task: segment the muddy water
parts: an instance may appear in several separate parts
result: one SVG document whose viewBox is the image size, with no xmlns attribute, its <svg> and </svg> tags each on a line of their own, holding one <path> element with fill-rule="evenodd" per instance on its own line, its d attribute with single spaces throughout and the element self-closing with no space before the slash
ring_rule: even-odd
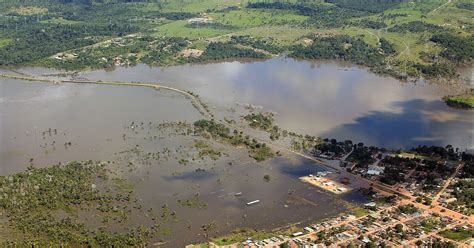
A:
<svg viewBox="0 0 474 248">
<path fill-rule="evenodd" d="M 43 166 L 73 160 L 94 160 L 113 161 L 111 169 L 113 176 L 128 179 L 134 186 L 133 198 L 141 200 L 143 211 L 134 212 L 128 222 L 110 225 L 110 230 L 119 230 L 132 226 L 142 225 L 149 226 L 154 225 L 144 211 L 151 208 L 158 210 L 165 204 L 176 213 L 177 221 L 160 223 L 170 231 L 168 236 L 158 235 L 155 241 L 168 240 L 167 247 L 180 247 L 189 243 L 206 240 L 204 233 L 214 236 L 228 233 L 237 228 L 249 227 L 253 228 L 272 229 L 292 223 L 308 222 L 336 215 L 346 210 L 345 198 L 357 203 L 365 200 L 356 192 L 343 196 L 337 196 L 301 182 L 297 177 L 324 170 L 316 164 L 287 155 L 262 163 L 255 163 L 243 149 L 237 149 L 217 143 L 211 145 L 225 155 L 216 161 L 208 159 L 191 161 L 198 151 L 192 148 L 197 137 L 172 133 L 161 133 L 148 125 L 169 121 L 180 121 L 191 123 L 202 117 L 183 96 L 169 91 L 156 91 L 145 88 L 68 84 L 56 85 L 6 80 L 1 80 L 0 85 L 0 174 L 5 175 L 25 170 L 28 165 Z M 178 201 L 192 198 L 199 194 L 200 201 L 208 205 L 204 208 L 191 208 L 181 206 Z M 146 159 L 144 154 L 160 152 L 160 160 Z M 97 222 L 96 216 L 85 216 L 81 217 L 90 225 Z M 202 226 L 214 223 L 215 228 L 207 232 L 203 231 Z M 248 207 L 246 203 L 258 199 L 261 203 Z M 191 160 L 187 165 L 178 163 L 181 158 Z M 140 126 L 131 130 L 130 124 L 134 122 Z M 268 183 L 262 178 L 267 174 L 271 178 Z M 236 192 L 242 192 L 242 196 L 236 197 Z"/>
<path fill-rule="evenodd" d="M 131 180 L 135 185 L 134 197 L 141 198 L 145 209 L 167 205 L 177 213 L 178 222 L 165 224 L 171 229 L 171 235 L 159 238 L 170 241 L 168 247 L 178 247 L 187 243 L 205 240 L 202 225 L 215 223 L 216 228 L 210 231 L 211 235 L 225 234 L 238 227 L 272 228 L 291 223 L 321 219 L 345 211 L 343 200 L 364 201 L 358 193 L 336 196 L 300 182 L 297 177 L 324 169 L 312 163 L 287 155 L 259 164 L 252 161 L 243 149 L 235 149 L 217 144 L 212 144 L 226 154 L 218 160 L 191 161 L 186 165 L 177 163 L 181 158 L 188 158 L 197 152 L 191 150 L 195 137 L 160 134 L 146 127 L 148 122 L 159 123 L 165 121 L 185 121 L 190 123 L 202 117 L 183 96 L 172 92 L 151 90 L 147 88 L 65 84 L 59 85 L 40 84 L 10 80 L 0 80 L 0 174 L 4 175 L 24 170 L 30 163 L 40 166 L 72 160 L 112 160 L 118 176 Z M 277 123 L 284 129 L 310 134 L 346 139 L 390 147 L 408 147 L 420 144 L 454 145 L 465 149 L 472 148 L 472 124 L 473 112 L 449 109 L 440 99 L 447 89 L 436 85 L 405 83 L 371 74 L 362 68 L 344 66 L 333 63 L 318 64 L 287 59 L 275 59 L 270 61 L 247 63 L 231 62 L 215 64 L 153 68 L 141 65 L 131 68 L 118 68 L 113 71 L 96 71 L 81 73 L 82 77 L 100 80 L 137 81 L 163 84 L 193 91 L 211 106 L 211 110 L 220 118 L 237 114 L 229 110 L 241 108 L 245 104 L 260 106 L 263 110 L 276 112 Z M 138 148 L 143 154 L 171 149 L 170 155 L 159 160 L 143 162 L 140 156 L 127 155 L 128 151 Z M 188 199 L 197 194 L 208 207 L 200 209 L 180 206 L 178 200 Z M 19 71 L 37 75 L 47 74 L 52 71 L 39 68 L 26 68 Z M 137 214 L 129 224 L 153 224 L 141 214 Z M 126 127 L 132 122 L 145 124 L 134 131 Z M 260 199 L 259 204 L 247 208 L 245 202 Z M 263 175 L 270 175 L 270 183 L 263 180 Z M 242 192 L 242 197 L 235 197 L 235 192 Z"/>
<path fill-rule="evenodd" d="M 200 117 L 188 101 L 178 94 L 141 88 L 134 88 L 122 89 L 118 87 L 86 85 L 64 85 L 58 86 L 12 81 L 1 81 L 0 88 L 0 160 L 2 165 L 0 171 L 1 175 L 23 170 L 32 157 L 35 165 L 46 165 L 63 161 L 87 159 L 100 160 L 127 148 L 128 142 L 121 142 L 124 126 L 134 121 L 146 119 L 155 122 L 171 120 L 180 121 L 192 121 Z"/>
</svg>

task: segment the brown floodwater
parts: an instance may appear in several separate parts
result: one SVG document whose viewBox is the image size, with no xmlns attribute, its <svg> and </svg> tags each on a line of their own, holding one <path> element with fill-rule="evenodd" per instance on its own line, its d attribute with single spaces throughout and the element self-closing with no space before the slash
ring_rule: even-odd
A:
<svg viewBox="0 0 474 248">
<path fill-rule="evenodd" d="M 134 197 L 142 199 L 144 207 L 156 209 L 165 204 L 175 211 L 178 221 L 166 224 L 172 232 L 163 239 L 170 241 L 166 246 L 173 247 L 204 240 L 202 226 L 214 222 L 216 227 L 210 235 L 226 234 L 236 228 L 245 227 L 270 229 L 291 223 L 312 221 L 336 215 L 346 210 L 344 201 L 363 202 L 363 197 L 355 191 L 349 194 L 335 195 L 298 181 L 298 177 L 324 170 L 310 161 L 287 155 L 261 163 L 254 163 L 243 149 L 236 149 L 220 144 L 211 144 L 226 154 L 218 160 L 198 160 L 183 164 L 177 163 L 181 159 L 188 159 L 197 153 L 192 147 L 197 137 L 165 134 L 148 127 L 149 122 L 181 121 L 191 123 L 202 117 L 183 96 L 172 92 L 145 88 L 67 84 L 55 85 L 0 79 L 0 176 L 25 170 L 30 161 L 37 167 L 73 160 L 115 160 L 116 174 L 132 181 L 135 186 Z M 473 112 L 448 108 L 440 98 L 448 92 L 444 86 L 423 82 L 403 83 L 391 78 L 374 75 L 365 69 L 329 62 L 319 63 L 279 58 L 261 62 L 229 62 L 214 64 L 176 66 L 163 68 L 140 65 L 134 67 L 84 72 L 80 76 L 93 80 L 139 81 L 166 85 L 196 92 L 218 117 L 237 116 L 248 105 L 276 113 L 276 122 L 282 128 L 300 133 L 342 139 L 351 139 L 357 142 L 394 148 L 406 148 L 422 144 L 444 145 L 449 144 L 465 149 L 472 149 Z M 188 199 L 196 195 L 208 206 L 201 209 L 179 206 L 178 200 Z M 56 71 L 39 68 L 20 68 L 20 72 L 37 75 L 50 74 Z M 143 154 L 163 151 L 169 149 L 168 155 L 156 160 L 143 161 Z M 151 224 L 143 214 L 134 214 L 129 224 Z M 260 199 L 260 204 L 247 207 L 245 202 Z M 133 130 L 129 128 L 131 122 L 145 124 Z M 128 152 L 138 147 L 142 155 Z M 263 175 L 270 175 L 270 183 L 263 180 Z M 242 192 L 242 196 L 234 197 L 235 192 Z"/>
</svg>

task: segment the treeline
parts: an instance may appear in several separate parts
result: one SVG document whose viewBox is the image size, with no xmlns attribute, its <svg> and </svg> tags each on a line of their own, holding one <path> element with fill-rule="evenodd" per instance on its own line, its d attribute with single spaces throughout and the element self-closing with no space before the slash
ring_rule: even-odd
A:
<svg viewBox="0 0 474 248">
<path fill-rule="evenodd" d="M 325 2 L 332 3 L 340 7 L 344 8 L 357 10 L 370 12 L 373 13 L 378 13 L 383 12 L 388 9 L 396 7 L 401 3 L 403 2 L 407 2 L 407 0 L 325 0 Z"/>
<path fill-rule="evenodd" d="M 380 41 L 380 47 L 383 52 L 388 55 L 395 54 L 396 52 L 396 50 L 394 46 L 391 42 L 384 38 L 380 38 L 379 43 Z"/>
<path fill-rule="evenodd" d="M 259 53 L 249 48 L 237 47 L 234 43 L 230 42 L 211 42 L 207 47 L 203 54 L 196 58 L 190 58 L 190 62 L 196 62 L 215 61 L 228 59 L 245 58 L 264 59 L 269 57 L 263 53 Z"/>
<path fill-rule="evenodd" d="M 242 35 L 240 36 L 231 36 L 231 42 L 236 44 L 240 44 L 245 46 L 249 46 L 258 49 L 264 50 L 273 53 L 279 53 L 283 51 L 285 49 L 281 46 L 276 44 L 270 39 L 256 39 L 252 37 L 249 35 Z"/>
<path fill-rule="evenodd" d="M 474 11 L 474 3 L 472 2 L 458 2 L 460 3 L 456 3 L 456 7 L 462 9 L 464 9 Z"/>
<path fill-rule="evenodd" d="M 433 35 L 430 41 L 434 42 L 440 45 L 446 49 L 440 55 L 451 61 L 457 63 L 464 63 L 470 61 L 474 58 L 474 35 L 472 35 L 465 37 L 448 33 L 437 34 Z"/>
<path fill-rule="evenodd" d="M 384 57 L 377 48 L 371 46 L 363 41 L 363 39 L 359 37 L 353 37 L 346 35 L 340 35 L 336 36 L 327 37 L 323 36 L 312 36 L 308 38 L 313 39 L 313 44 L 309 46 L 298 45 L 293 48 L 290 56 L 298 58 L 313 59 L 338 59 L 352 62 L 356 64 L 370 66 L 379 66 L 384 64 Z"/>
<path fill-rule="evenodd" d="M 428 78 L 452 78 L 456 76 L 457 74 L 456 67 L 453 65 L 449 63 L 441 62 L 434 62 L 436 63 L 428 64 L 422 64 L 418 63 L 414 65 L 415 70 L 416 69 Z"/>
<path fill-rule="evenodd" d="M 450 145 L 448 145 L 445 147 L 434 146 L 430 146 L 422 145 L 424 146 L 419 146 L 415 148 L 412 148 L 411 151 L 413 151 L 417 153 L 418 154 L 429 157 L 433 157 L 443 159 L 457 160 L 459 157 L 457 153 L 460 149 L 456 149 Z"/>
<path fill-rule="evenodd" d="M 318 5 L 307 5 L 297 4 L 282 2 L 274 2 L 270 3 L 260 2 L 255 3 L 249 3 L 246 8 L 263 9 L 270 9 L 289 10 L 294 11 L 301 15 L 310 17 L 308 24 L 319 26 L 328 27 L 340 27 L 350 23 L 349 19 L 356 17 L 360 17 L 365 16 L 367 12 L 357 10 L 347 9 L 341 8 L 336 6 Z"/>
<path fill-rule="evenodd" d="M 438 25 L 428 23 L 421 21 L 414 21 L 410 22 L 396 25 L 388 29 L 389 32 L 395 32 L 402 33 L 411 32 L 415 33 L 426 32 L 437 32 L 445 30 L 444 28 Z"/>
</svg>

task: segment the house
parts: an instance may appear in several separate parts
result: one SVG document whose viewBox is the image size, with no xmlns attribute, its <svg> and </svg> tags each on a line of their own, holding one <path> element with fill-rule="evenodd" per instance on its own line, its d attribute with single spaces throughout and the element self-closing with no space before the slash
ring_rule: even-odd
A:
<svg viewBox="0 0 474 248">
<path fill-rule="evenodd" d="M 364 204 L 365 207 L 375 207 L 376 205 L 376 203 L 375 202 L 372 202 Z"/>
<path fill-rule="evenodd" d="M 364 237 L 361 241 L 365 243 L 370 243 L 371 241 L 368 237 L 364 236 Z"/>
<path fill-rule="evenodd" d="M 383 173 L 384 171 L 384 167 L 379 166 L 375 165 L 370 165 L 372 166 L 369 166 L 367 171 L 366 174 L 371 175 L 377 175 L 377 176 Z"/>
<path fill-rule="evenodd" d="M 445 199 L 444 198 L 442 202 L 447 204 L 457 201 L 457 198 L 453 197 L 451 198 Z"/>
</svg>

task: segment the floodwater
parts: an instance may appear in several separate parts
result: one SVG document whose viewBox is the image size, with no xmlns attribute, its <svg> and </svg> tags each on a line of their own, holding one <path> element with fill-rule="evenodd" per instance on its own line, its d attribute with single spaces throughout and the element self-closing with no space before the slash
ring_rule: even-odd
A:
<svg viewBox="0 0 474 248">
<path fill-rule="evenodd" d="M 254 162 L 244 149 L 237 149 L 217 143 L 211 145 L 226 154 L 216 161 L 208 159 L 191 161 L 197 152 L 193 147 L 196 137 L 164 132 L 154 128 L 156 124 L 170 121 L 191 123 L 203 117 L 193 107 L 190 100 L 174 92 L 145 88 L 70 84 L 54 85 L 2 79 L 0 83 L 0 176 L 25 170 L 30 163 L 40 167 L 73 160 L 91 160 L 114 161 L 110 166 L 113 175 L 129 180 L 134 186 L 133 199 L 139 199 L 144 209 L 140 212 L 133 212 L 129 221 L 110 224 L 109 229 L 113 231 L 139 225 L 150 226 L 154 224 L 147 215 L 146 210 L 152 208 L 158 211 L 165 204 L 176 213 L 177 220 L 159 223 L 170 232 L 165 236 L 159 234 L 154 242 L 168 241 L 164 247 L 181 247 L 190 243 L 205 241 L 204 233 L 213 236 L 226 234 L 238 228 L 272 229 L 295 223 L 307 223 L 337 215 L 347 210 L 347 201 L 357 204 L 366 200 L 355 190 L 345 195 L 335 195 L 299 181 L 298 177 L 323 170 L 323 168 L 307 160 L 286 155 L 261 163 Z M 190 199 L 197 195 L 207 206 L 203 208 L 182 207 L 178 201 Z M 99 224 L 96 215 L 80 217 L 89 225 Z M 148 159 L 146 154 L 160 152 L 161 159 Z M 215 228 L 206 232 L 201 227 L 212 223 Z M 247 202 L 259 199 L 261 203 L 246 207 Z M 189 163 L 185 165 L 179 163 L 179 159 L 189 159 Z M 266 174 L 271 178 L 269 182 L 262 179 Z M 129 128 L 132 122 L 139 126 L 133 129 Z M 241 196 L 234 195 L 241 191 Z"/>
<path fill-rule="evenodd" d="M 277 124 L 284 129 L 300 133 L 340 139 L 349 139 L 371 145 L 382 146 L 388 148 L 409 148 L 420 145 L 451 145 L 464 149 L 473 149 L 473 123 L 474 111 L 458 110 L 446 106 L 442 99 L 445 94 L 452 94 L 454 87 L 425 83 L 401 82 L 389 77 L 384 77 L 368 72 L 367 69 L 330 62 L 296 61 L 285 57 L 266 61 L 245 63 L 237 62 L 228 62 L 215 64 L 191 65 L 157 68 L 141 65 L 130 68 L 118 68 L 112 71 L 96 71 L 87 73 L 83 76 L 92 79 L 107 79 L 125 81 L 138 81 L 153 82 L 183 88 L 197 93 L 212 106 L 221 107 L 232 107 L 239 103 L 260 106 L 266 111 L 276 112 Z M 472 83 L 472 70 L 464 68 L 461 72 L 461 78 Z"/>
<path fill-rule="evenodd" d="M 346 210 L 345 200 L 363 202 L 364 198 L 355 191 L 348 194 L 335 195 L 299 181 L 298 177 L 324 170 L 310 161 L 287 155 L 261 163 L 253 162 L 243 149 L 236 149 L 220 144 L 211 144 L 226 153 L 221 159 L 191 161 L 186 165 L 177 163 L 181 159 L 188 158 L 197 152 L 192 149 L 196 137 L 164 134 L 150 127 L 148 123 L 179 121 L 190 123 L 202 118 L 188 99 L 177 93 L 146 88 L 71 84 L 52 85 L 12 80 L 0 80 L 0 176 L 22 171 L 31 163 L 39 167 L 72 160 L 116 160 L 117 174 L 135 183 L 134 197 L 142 199 L 144 207 L 157 209 L 165 203 L 175 212 L 178 222 L 165 224 L 171 229 L 170 235 L 162 238 L 169 241 L 168 247 L 177 247 L 188 243 L 205 240 L 201 226 L 214 223 L 216 228 L 209 232 L 212 236 L 227 233 L 237 228 L 246 227 L 271 229 L 291 223 L 312 221 L 336 215 Z M 237 114 L 231 109 L 238 109 L 245 105 L 261 106 L 261 110 L 276 112 L 276 123 L 282 128 L 300 133 L 342 139 L 351 139 L 356 142 L 395 148 L 405 148 L 421 144 L 452 145 L 465 149 L 473 149 L 472 137 L 474 112 L 449 108 L 440 100 L 446 89 L 440 86 L 423 83 L 402 83 L 390 78 L 377 76 L 362 68 L 345 66 L 332 62 L 318 63 L 280 58 L 261 62 L 242 63 L 238 62 L 153 68 L 143 65 L 106 71 L 84 72 L 79 76 L 94 80 L 139 81 L 167 85 L 197 93 L 219 118 Z M 189 199 L 196 195 L 207 204 L 206 208 L 191 208 L 180 206 L 178 200 Z M 142 156 L 129 151 L 137 148 L 144 154 L 170 149 L 167 158 L 163 154 L 161 159 L 144 161 Z M 53 71 L 40 68 L 25 68 L 18 71 L 36 75 L 48 74 Z M 147 218 L 135 216 L 131 224 L 151 224 Z M 129 127 L 131 122 L 144 124 L 132 131 Z M 248 207 L 244 203 L 259 199 L 261 203 Z M 270 182 L 262 180 L 265 174 L 270 176 Z M 235 192 L 242 192 L 242 196 L 236 197 Z"/>
</svg>

